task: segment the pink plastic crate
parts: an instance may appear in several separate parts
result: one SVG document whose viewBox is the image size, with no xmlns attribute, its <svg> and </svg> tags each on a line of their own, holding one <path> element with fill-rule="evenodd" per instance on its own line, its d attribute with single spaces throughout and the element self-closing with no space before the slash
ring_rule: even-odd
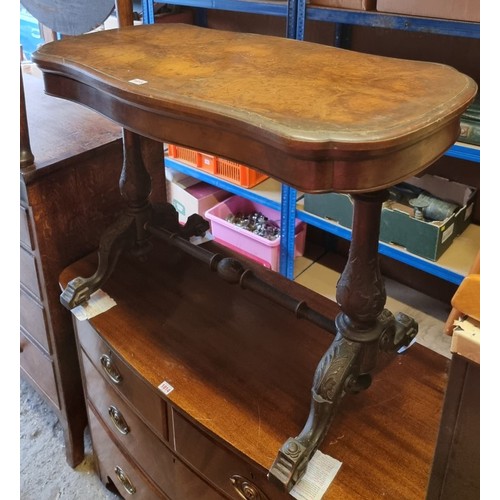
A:
<svg viewBox="0 0 500 500">
<path fill-rule="evenodd" d="M 269 219 L 280 225 L 280 212 L 273 209 L 238 196 L 231 196 L 205 212 L 205 216 L 211 221 L 211 230 L 215 240 L 221 244 L 275 271 L 279 271 L 280 245 L 280 238 L 271 241 L 226 221 L 226 217 L 231 214 L 235 215 L 239 212 L 244 213 L 260 212 Z M 295 248 L 294 257 L 302 256 L 304 251 L 307 225 L 296 218 L 295 229 Z"/>
</svg>

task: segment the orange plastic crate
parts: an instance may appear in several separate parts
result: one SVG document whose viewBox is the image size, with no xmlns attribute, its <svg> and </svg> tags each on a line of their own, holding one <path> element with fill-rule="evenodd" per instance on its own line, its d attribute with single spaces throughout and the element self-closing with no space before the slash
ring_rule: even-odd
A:
<svg viewBox="0 0 500 500">
<path fill-rule="evenodd" d="M 205 153 L 200 153 L 199 166 L 200 169 L 208 172 L 213 174 L 215 173 L 217 157 L 211 155 L 203 154 Z"/>
<path fill-rule="evenodd" d="M 268 175 L 260 173 L 248 167 L 233 161 L 199 152 L 199 151 L 170 144 L 168 146 L 168 156 L 182 162 L 212 174 L 220 178 L 246 188 L 251 188 L 268 178 Z"/>
<path fill-rule="evenodd" d="M 169 156 L 182 162 L 197 167 L 198 165 L 198 152 L 187 148 L 184 148 L 169 144 L 168 147 L 168 156 Z"/>
<path fill-rule="evenodd" d="M 202 153 L 196 150 L 169 144 L 168 147 L 168 156 L 182 162 L 213 174 L 215 171 L 216 157 Z"/>
<path fill-rule="evenodd" d="M 268 178 L 268 176 L 248 167 L 232 161 L 218 157 L 216 157 L 215 175 L 221 178 L 239 185 L 246 188 L 250 188 L 253 187 L 264 180 Z"/>
</svg>

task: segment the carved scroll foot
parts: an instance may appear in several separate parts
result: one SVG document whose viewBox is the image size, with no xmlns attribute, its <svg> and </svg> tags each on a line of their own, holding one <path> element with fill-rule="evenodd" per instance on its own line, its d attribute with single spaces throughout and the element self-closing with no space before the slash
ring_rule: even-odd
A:
<svg viewBox="0 0 500 500">
<path fill-rule="evenodd" d="M 378 317 L 374 327 L 360 336 L 343 313 L 339 314 L 336 321 L 338 334 L 318 365 L 313 382 L 310 412 L 304 428 L 297 437 L 288 439 L 281 448 L 269 472 L 269 480 L 288 492 L 304 474 L 310 459 L 321 444 L 328 431 L 342 399 L 346 393 L 354 394 L 368 388 L 372 382 L 369 371 L 376 367 L 379 351 L 394 353 L 402 347 L 410 344 L 418 330 L 416 322 L 407 315 L 400 313 L 395 317 L 387 310 L 383 310 Z"/>
<path fill-rule="evenodd" d="M 100 288 L 112 272 L 120 255 L 125 248 L 133 246 L 133 240 L 135 236 L 135 217 L 128 214 L 122 214 L 113 225 L 108 228 L 101 238 L 98 253 L 98 265 L 97 269 L 93 275 L 87 278 L 78 277 L 69 282 L 60 297 L 60 302 L 69 310 L 88 301 L 91 294 Z"/>
<path fill-rule="evenodd" d="M 320 444 L 329 428 L 339 403 L 359 372 L 359 358 L 361 351 L 361 344 L 347 340 L 339 333 L 317 366 L 312 389 L 311 405 L 308 419 L 302 431 L 297 437 L 288 439 L 281 448 L 269 472 L 269 480 L 288 492 L 305 472 L 310 459 Z"/>
<path fill-rule="evenodd" d="M 180 227 L 177 211 L 170 203 L 144 208 L 140 210 L 129 210 L 118 218 L 114 224 L 107 229 L 101 238 L 98 253 L 98 267 L 94 274 L 88 278 L 78 277 L 69 282 L 60 297 L 60 301 L 67 309 L 71 309 L 88 301 L 92 293 L 99 289 L 112 273 L 121 254 L 126 251 L 138 259 L 144 259 L 151 249 L 150 236 L 150 227 L 164 228 L 187 239 L 192 236 L 202 236 L 209 228 L 209 223 L 197 214 L 190 216 L 184 227 Z"/>
</svg>

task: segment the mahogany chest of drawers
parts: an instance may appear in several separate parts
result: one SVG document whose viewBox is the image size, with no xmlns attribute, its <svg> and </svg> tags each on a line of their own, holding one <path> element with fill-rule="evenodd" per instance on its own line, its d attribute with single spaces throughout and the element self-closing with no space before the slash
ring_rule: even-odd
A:
<svg viewBox="0 0 500 500">
<path fill-rule="evenodd" d="M 267 472 L 284 440 L 300 431 L 310 406 L 310 385 L 318 359 L 332 339 L 330 334 L 249 291 L 224 283 L 204 264 L 157 240 L 146 263 L 123 257 L 103 289 L 117 305 L 87 321 L 74 320 L 93 446 L 101 482 L 127 498 L 169 498 L 177 500 L 232 498 L 271 499 L 290 498 L 267 480 Z M 323 498 L 424 498 L 433 455 L 448 360 L 416 344 L 387 367 L 370 389 L 357 396 L 347 396 L 320 450 L 340 460 L 343 465 Z M 336 305 L 275 273 L 253 265 L 254 270 L 322 312 L 336 313 Z M 88 276 L 96 266 L 95 254 L 68 267 L 60 277 L 61 288 L 75 276 Z M 394 434 L 391 429 L 400 424 L 404 431 Z"/>
<path fill-rule="evenodd" d="M 20 171 L 20 358 L 21 375 L 37 389 L 57 413 L 64 432 L 67 462 L 74 467 L 84 459 L 83 434 L 87 421 L 84 400 L 77 355 L 70 313 L 60 303 L 58 277 L 63 268 L 97 247 L 102 233 L 121 211 L 124 204 L 119 192 L 118 183 L 123 161 L 121 128 L 94 112 L 67 101 L 44 95 L 42 78 L 34 67 L 28 66 L 23 70 L 23 79 L 31 149 L 35 158 L 34 164 Z M 158 174 L 157 196 L 161 199 L 162 180 Z"/>
</svg>

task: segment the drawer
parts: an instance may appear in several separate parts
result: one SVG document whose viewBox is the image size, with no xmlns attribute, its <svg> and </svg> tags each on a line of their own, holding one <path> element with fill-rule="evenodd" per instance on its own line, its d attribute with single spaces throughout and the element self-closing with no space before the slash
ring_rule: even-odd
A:
<svg viewBox="0 0 500 500">
<path fill-rule="evenodd" d="M 47 327 L 44 308 L 34 299 L 22 290 L 20 291 L 20 324 L 24 330 L 30 334 L 47 352 L 50 352 L 48 337 L 47 332 Z"/>
<path fill-rule="evenodd" d="M 170 495 L 157 489 L 147 478 L 138 465 L 140 463 L 138 457 L 133 457 L 134 463 L 126 459 L 123 453 L 107 432 L 95 408 L 90 404 L 88 408 L 89 422 L 94 450 L 97 456 L 101 479 L 105 485 L 109 477 L 122 493 L 125 488 L 114 471 L 117 464 L 126 474 L 137 491 L 132 498 L 144 498 L 148 500 L 159 498 L 169 498 L 173 500 L 222 500 L 228 497 L 217 492 L 207 483 L 171 454 L 175 490 L 170 490 Z M 154 454 L 154 450 L 150 450 L 152 460 L 158 459 Z M 128 498 L 131 494 L 126 494 L 124 498 Z"/>
<path fill-rule="evenodd" d="M 20 280 L 23 285 L 30 291 L 41 301 L 41 294 L 38 275 L 36 261 L 34 256 L 25 250 L 21 246 L 20 253 Z"/>
<path fill-rule="evenodd" d="M 31 342 L 26 336 L 20 333 L 20 344 L 21 348 L 20 359 L 21 370 L 28 376 L 35 385 L 39 387 L 44 394 L 50 399 L 57 408 L 60 408 L 57 392 L 52 361 L 42 352 L 40 348 Z"/>
<path fill-rule="evenodd" d="M 82 353 L 82 366 L 86 383 L 87 396 L 102 420 L 106 425 L 115 439 L 141 467 L 154 482 L 165 492 L 170 496 L 173 496 L 174 480 L 174 456 L 159 439 L 141 420 L 128 405 L 111 387 L 95 368 L 86 355 Z"/>
<path fill-rule="evenodd" d="M 229 449 L 217 443 L 174 409 L 172 410 L 173 428 L 175 432 L 175 442 L 176 452 L 208 480 L 223 491 L 231 498 L 237 499 L 246 498 L 253 498 L 260 500 L 267 500 L 289 499 L 290 496 L 278 490 L 267 479 L 267 471 L 257 469 L 243 460 Z M 241 490 L 244 486 L 248 496 L 244 496 Z"/>
<path fill-rule="evenodd" d="M 168 433 L 165 403 L 147 384 L 137 377 L 131 368 L 120 359 L 108 345 L 101 338 L 88 321 L 75 321 L 76 329 L 80 345 L 93 364 L 106 380 L 132 407 L 136 409 L 143 419 L 159 435 L 168 437 Z"/>
<path fill-rule="evenodd" d="M 20 209 L 20 242 L 25 246 L 31 250 L 35 250 L 35 246 L 33 241 L 31 227 L 29 217 L 29 209 L 25 207 L 21 206 Z"/>
<path fill-rule="evenodd" d="M 93 449 L 96 454 L 100 477 L 103 484 L 108 488 L 110 482 L 115 486 L 124 499 L 131 497 L 138 500 L 144 500 L 163 499 L 168 497 L 161 494 L 136 467 L 132 462 L 127 459 L 110 437 L 100 421 L 90 406 L 88 408 L 88 417 Z"/>
</svg>

